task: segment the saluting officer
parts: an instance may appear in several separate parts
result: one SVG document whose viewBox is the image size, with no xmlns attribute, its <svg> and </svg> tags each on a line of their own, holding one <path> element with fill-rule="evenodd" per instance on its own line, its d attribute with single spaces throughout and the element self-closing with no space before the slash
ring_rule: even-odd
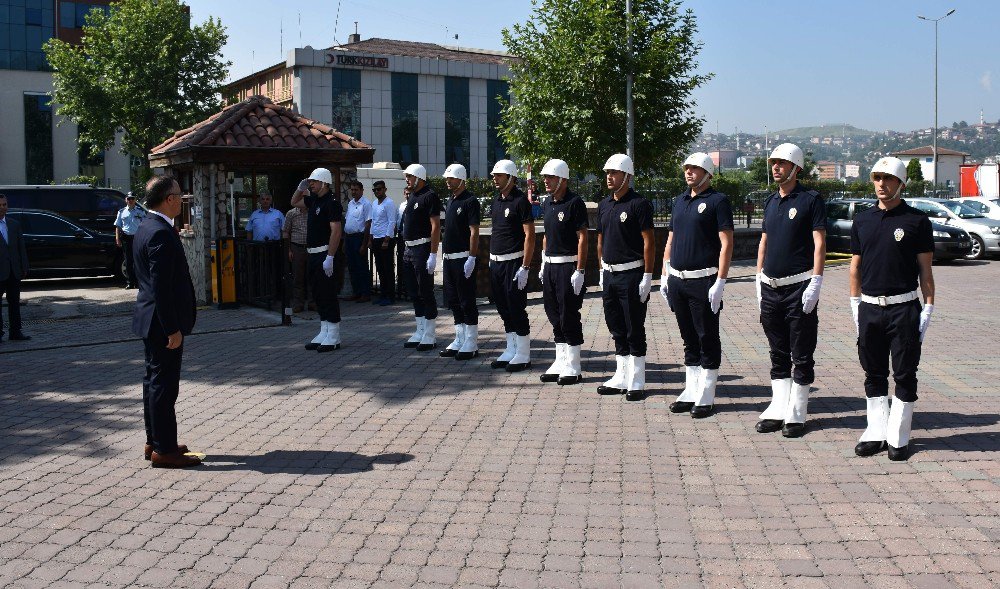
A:
<svg viewBox="0 0 1000 589">
<path fill-rule="evenodd" d="M 607 188 L 613 193 L 598 203 L 597 253 L 601 260 L 600 286 L 607 325 L 615 344 L 616 373 L 598 389 L 598 394 L 625 394 L 628 401 L 639 401 L 645 399 L 645 357 L 647 349 L 646 334 L 644 325 L 651 286 L 654 258 L 653 210 L 650 202 L 638 194 L 629 186 L 634 172 L 633 160 L 625 154 L 615 154 L 608 159 L 604 167 Z"/>
<path fill-rule="evenodd" d="M 764 205 L 762 231 L 758 252 L 756 284 L 761 323 L 770 346 L 772 399 L 756 426 L 756 431 L 763 433 L 781 430 L 783 437 L 801 437 L 805 432 L 809 388 L 814 380 L 814 354 L 817 343 L 818 325 L 817 305 L 819 301 L 826 254 L 826 206 L 818 193 L 803 187 L 796 178 L 804 165 L 803 151 L 795 144 L 785 143 L 775 148 L 767 161 L 779 190 L 769 196 Z"/>
<path fill-rule="evenodd" d="M 529 265 L 533 254 L 535 239 L 534 223 L 528 198 L 516 185 L 517 170 L 513 160 L 500 160 L 495 164 L 491 173 L 494 185 L 500 192 L 491 205 L 490 273 L 493 298 L 503 322 L 506 335 L 506 350 L 490 364 L 493 369 L 504 368 L 509 372 L 517 372 L 530 367 L 530 349 L 529 322 L 526 309 L 527 301 L 525 289 L 529 275 Z"/>
<path fill-rule="evenodd" d="M 301 206 L 303 202 L 307 209 L 307 232 L 308 274 L 321 325 L 320 333 L 304 348 L 324 352 L 338 349 L 341 345 L 340 323 L 341 317 L 336 285 L 333 277 L 335 260 L 341 240 L 344 214 L 340 200 L 331 193 L 332 175 L 328 169 L 316 168 L 309 178 L 301 182 L 291 200 L 292 206 Z"/>
<path fill-rule="evenodd" d="M 467 170 L 464 166 L 456 163 L 448 166 L 443 175 L 452 194 L 446 210 L 442 245 L 443 267 L 443 282 L 445 298 L 454 315 L 456 337 L 439 355 L 443 357 L 453 357 L 457 360 L 467 360 L 478 356 L 478 311 L 476 301 L 476 259 L 479 247 L 480 205 L 477 197 L 466 189 Z"/>
<path fill-rule="evenodd" d="M 543 297 L 545 312 L 552 326 L 556 348 L 556 359 L 540 378 L 542 382 L 557 382 L 561 385 L 576 384 L 582 380 L 581 361 L 581 348 L 583 341 L 581 313 L 588 246 L 588 222 L 586 206 L 582 198 L 568 189 L 569 169 L 565 160 L 551 159 L 543 166 L 541 173 L 548 197 L 544 205 L 544 227 L 542 265 L 538 276 L 543 285 Z"/>
<path fill-rule="evenodd" d="M 402 239 L 405 245 L 401 268 L 408 291 L 413 303 L 416 321 L 416 331 L 403 345 L 407 348 L 415 348 L 419 351 L 427 351 L 436 347 L 436 318 L 438 314 L 437 302 L 433 292 L 434 279 L 440 235 L 440 223 L 441 203 L 439 197 L 426 182 L 426 169 L 421 164 L 410 164 L 404 172 L 406 185 L 410 192 L 402 216 Z"/>
<path fill-rule="evenodd" d="M 721 358 L 721 344 L 719 332 L 719 316 L 733 250 L 733 222 L 731 206 L 726 195 L 713 189 L 710 184 L 714 167 L 713 161 L 707 154 L 698 152 L 690 155 L 683 163 L 685 179 L 689 189 L 675 198 L 669 224 L 670 230 L 664 252 L 660 292 L 675 315 L 684 346 L 685 388 L 668 409 L 675 413 L 689 412 L 693 418 L 704 418 L 712 414 Z"/>
<path fill-rule="evenodd" d="M 884 157 L 877 162 L 869 175 L 875 186 L 878 205 L 858 214 L 853 222 L 851 244 L 850 299 L 857 330 L 860 363 L 865 372 L 865 389 L 867 400 L 867 427 L 855 449 L 858 456 L 871 456 L 888 447 L 889 460 L 902 461 L 910 457 L 909 442 L 914 403 L 917 399 L 917 373 L 922 344 L 934 307 L 935 288 L 932 270 L 934 245 L 932 227 L 927 216 L 904 202 L 899 196 L 907 180 L 906 165 L 896 157 Z M 888 397 L 888 378 L 890 356 L 895 384 L 894 399 L 891 404 Z M 922 309 L 919 301 L 918 284 L 924 300 Z"/>
</svg>

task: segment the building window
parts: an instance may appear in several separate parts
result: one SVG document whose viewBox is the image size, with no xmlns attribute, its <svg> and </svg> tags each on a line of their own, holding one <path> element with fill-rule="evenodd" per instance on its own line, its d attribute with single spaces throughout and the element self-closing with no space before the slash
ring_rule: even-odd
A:
<svg viewBox="0 0 1000 589">
<path fill-rule="evenodd" d="M 419 161 L 418 119 L 418 89 L 417 74 L 392 73 L 391 89 L 392 101 L 392 132 L 393 160 L 404 168 L 409 165 Z"/>
<path fill-rule="evenodd" d="M 487 80 L 487 169 L 491 169 L 495 162 L 502 159 L 507 159 L 508 153 L 498 130 L 501 123 L 501 111 L 510 102 L 508 82 L 501 80 Z"/>
<path fill-rule="evenodd" d="M 103 182 L 105 178 L 105 151 L 99 151 L 96 155 L 92 155 L 91 148 L 93 144 L 82 140 L 78 138 L 78 161 L 79 175 L 96 177 L 99 182 Z"/>
<path fill-rule="evenodd" d="M 31 184 L 44 184 L 53 181 L 53 144 L 52 133 L 53 117 L 50 97 L 46 95 L 32 94 L 24 94 L 24 121 L 25 161 L 26 183 Z"/>
<path fill-rule="evenodd" d="M 332 96 L 332 126 L 339 131 L 356 138 L 360 138 L 361 82 L 361 70 L 333 69 Z"/>
<path fill-rule="evenodd" d="M 53 36 L 54 24 L 54 3 L 44 3 L 37 0 L 0 0 L 0 69 L 10 69 L 34 71 L 45 71 L 50 69 L 41 46 Z"/>
<path fill-rule="evenodd" d="M 445 163 L 460 163 L 470 169 L 470 119 L 469 96 L 469 79 L 458 77 L 445 77 Z"/>
</svg>

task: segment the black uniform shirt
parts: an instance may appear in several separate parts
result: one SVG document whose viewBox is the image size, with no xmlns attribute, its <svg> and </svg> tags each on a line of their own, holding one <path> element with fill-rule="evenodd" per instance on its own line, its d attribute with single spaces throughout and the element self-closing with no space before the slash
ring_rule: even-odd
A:
<svg viewBox="0 0 1000 589">
<path fill-rule="evenodd" d="M 410 195 L 403 213 L 402 220 L 403 227 L 402 234 L 404 241 L 409 241 L 431 237 L 431 225 L 430 220 L 431 216 L 439 216 L 441 211 L 441 202 L 438 195 L 426 184 L 422 189 Z"/>
<path fill-rule="evenodd" d="M 602 251 L 603 261 L 609 264 L 621 264 L 644 259 L 644 243 L 641 232 L 653 228 L 653 210 L 650 202 L 631 189 L 617 201 L 611 194 L 599 203 L 597 232 L 602 235 Z"/>
<path fill-rule="evenodd" d="M 307 247 L 314 247 L 325 246 L 329 244 L 331 231 L 330 223 L 337 222 L 343 223 L 344 217 L 342 204 L 328 191 L 323 197 L 309 193 L 304 198 L 307 209 Z"/>
<path fill-rule="evenodd" d="M 545 254 L 549 256 L 569 256 L 578 255 L 578 237 L 577 232 L 588 227 L 588 222 L 586 206 L 582 198 L 568 190 L 558 202 L 551 199 L 545 204 L 544 218 L 545 240 Z"/>
<path fill-rule="evenodd" d="M 480 225 L 480 205 L 477 197 L 465 190 L 457 196 L 453 196 L 449 201 L 445 218 L 445 225 L 442 244 L 443 253 L 457 253 L 469 251 L 470 245 L 471 227 Z"/>
<path fill-rule="evenodd" d="M 731 206 L 726 195 L 709 187 L 692 197 L 689 190 L 675 198 L 669 223 L 669 228 L 673 235 L 669 262 L 672 268 L 679 270 L 699 270 L 717 266 L 722 248 L 719 232 L 725 230 L 732 230 L 734 226 Z"/>
<path fill-rule="evenodd" d="M 490 253 L 498 255 L 513 253 L 523 250 L 525 236 L 523 224 L 532 223 L 531 205 L 526 196 L 519 188 L 514 187 L 505 199 L 498 195 L 491 205 L 492 233 L 490 243 Z"/>
<path fill-rule="evenodd" d="M 933 252 L 934 246 L 932 227 L 929 218 L 921 211 L 902 202 L 890 211 L 885 211 L 877 206 L 858 213 L 853 222 L 851 238 L 851 253 L 861 256 L 861 292 L 870 296 L 891 296 L 911 292 L 917 289 L 919 282 L 919 265 L 917 255 L 921 253 Z"/>
<path fill-rule="evenodd" d="M 812 232 L 819 229 L 826 230 L 826 204 L 817 192 L 805 188 L 797 182 L 795 188 L 783 199 L 778 191 L 769 196 L 764 205 L 762 230 L 767 236 L 767 243 L 763 265 L 763 273 L 770 278 L 781 278 L 802 273 L 812 269 L 814 265 L 815 245 Z"/>
</svg>

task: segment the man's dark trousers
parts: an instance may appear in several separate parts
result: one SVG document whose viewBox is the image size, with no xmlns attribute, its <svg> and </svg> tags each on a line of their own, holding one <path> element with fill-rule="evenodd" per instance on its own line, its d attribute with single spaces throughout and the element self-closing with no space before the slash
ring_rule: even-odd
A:
<svg viewBox="0 0 1000 589">
<path fill-rule="evenodd" d="M 528 336 L 530 331 L 529 319 L 526 311 L 527 299 L 526 290 L 518 289 L 514 278 L 522 265 L 523 259 L 519 258 L 512 260 L 490 262 L 490 277 L 493 297 L 499 314 L 503 321 L 505 333 L 513 332 L 520 336 Z"/>
<path fill-rule="evenodd" d="M 346 234 L 344 239 L 346 259 L 350 276 L 352 288 L 352 294 L 356 296 L 370 296 L 371 290 L 371 279 L 367 261 L 367 252 L 358 252 L 364 239 L 364 233 L 354 233 L 352 234 Z"/>
<path fill-rule="evenodd" d="M 145 354 L 146 370 L 143 385 L 144 418 L 146 434 L 146 443 L 152 445 L 160 455 L 177 451 L 177 430 L 175 410 L 175 403 L 179 393 L 179 383 L 183 348 L 183 344 L 175 349 L 167 349 L 167 337 L 158 321 L 153 321 L 150 326 L 148 337 L 143 338 Z"/>
<path fill-rule="evenodd" d="M 765 284 L 761 286 L 761 311 L 760 320 L 770 347 L 771 369 L 770 380 L 778 380 L 790 378 L 797 384 L 807 385 L 814 383 L 814 352 L 817 346 L 818 330 L 818 308 L 809 313 L 803 311 L 802 294 L 811 281 L 806 280 L 800 283 L 773 288 Z"/>
<path fill-rule="evenodd" d="M 382 297 L 389 300 L 394 301 L 396 289 L 395 287 L 394 268 L 395 249 L 390 238 L 374 238 L 372 242 L 372 250 L 375 258 L 375 262 L 379 283 L 380 292 Z M 387 243 L 386 247 L 382 246 Z"/>
<path fill-rule="evenodd" d="M 407 246 L 404 253 L 401 273 L 405 275 L 408 292 L 413 302 L 415 316 L 430 319 L 436 319 L 438 315 L 437 302 L 433 291 L 434 281 L 434 276 L 428 272 L 426 267 L 430 252 L 430 243 L 411 247 Z"/>
<path fill-rule="evenodd" d="M 868 303 L 861 303 L 858 315 L 859 332 L 858 345 L 860 363 L 866 374 L 865 385 L 866 396 L 870 398 L 888 395 L 888 382 L 890 359 L 892 363 L 892 373 L 895 383 L 894 396 L 902 402 L 913 402 L 917 401 L 917 373 L 922 347 L 919 331 L 919 321 L 922 308 L 919 301 L 914 301 L 882 307 Z"/>
<path fill-rule="evenodd" d="M 719 326 L 719 314 L 712 312 L 708 294 L 711 287 L 716 281 L 717 273 L 706 277 L 686 279 L 671 275 L 668 278 L 668 298 L 678 324 L 678 328 L 683 340 L 685 366 L 699 366 L 706 369 L 719 369 L 721 362 L 721 346 Z"/>
<path fill-rule="evenodd" d="M 122 233 L 121 240 L 126 272 L 125 277 L 128 285 L 136 286 L 136 279 L 134 269 L 134 255 L 133 248 L 134 236 Z"/>
<path fill-rule="evenodd" d="M 464 268 L 467 258 L 458 258 L 456 259 L 444 259 L 443 264 L 443 288 L 446 302 L 453 313 L 455 325 L 478 325 L 478 311 L 476 301 L 476 267 L 468 279 L 465 275 Z"/>
<path fill-rule="evenodd" d="M 576 269 L 576 263 L 554 263 L 550 262 L 545 264 L 543 288 L 543 300 L 545 312 L 553 328 L 554 342 L 567 344 L 571 346 L 578 346 L 583 344 L 583 337 L 581 311 L 583 300 L 583 288 L 579 295 L 574 293 L 571 282 L 571 278 Z"/>
<path fill-rule="evenodd" d="M 20 281 L 11 273 L 9 277 L 5 280 L 0 282 L 0 300 L 5 294 L 7 299 L 8 315 L 10 326 L 10 334 L 16 335 L 21 333 L 22 329 L 22 325 L 20 309 Z M 4 335 L 4 323 L 2 313 L 0 309 L 0 336 Z"/>
<path fill-rule="evenodd" d="M 607 325 L 612 336 L 616 356 L 631 356 L 642 357 L 646 356 L 647 348 L 645 322 L 648 300 L 641 302 L 639 298 L 639 285 L 643 276 L 642 267 L 637 269 L 618 272 L 604 271 L 604 287 L 602 299 Z"/>
</svg>

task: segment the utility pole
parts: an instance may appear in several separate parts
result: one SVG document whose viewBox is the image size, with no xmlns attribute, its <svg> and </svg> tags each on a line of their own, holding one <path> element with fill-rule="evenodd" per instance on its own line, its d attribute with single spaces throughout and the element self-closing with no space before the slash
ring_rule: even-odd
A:
<svg viewBox="0 0 1000 589">
<path fill-rule="evenodd" d="M 635 161 L 634 109 L 633 106 L 633 66 L 631 24 L 632 0 L 626 0 L 626 21 L 627 43 L 627 54 L 628 58 L 626 84 L 626 109 L 627 123 L 626 127 L 627 137 L 627 144 L 626 151 L 627 155 Z"/>
<path fill-rule="evenodd" d="M 938 22 L 954 13 L 957 9 L 952 9 L 944 15 L 936 19 L 930 19 L 918 14 L 918 19 L 934 23 L 935 39 L 934 68 L 934 123 L 932 149 L 933 167 L 934 179 L 933 184 L 935 197 L 938 183 L 938 152 L 937 148 L 938 130 Z"/>
</svg>

